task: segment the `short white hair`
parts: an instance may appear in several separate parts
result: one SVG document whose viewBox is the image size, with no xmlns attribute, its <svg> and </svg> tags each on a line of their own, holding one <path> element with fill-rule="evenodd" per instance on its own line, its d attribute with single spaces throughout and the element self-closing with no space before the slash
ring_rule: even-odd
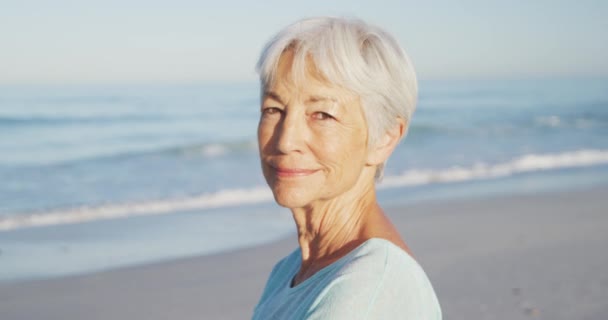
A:
<svg viewBox="0 0 608 320">
<path fill-rule="evenodd" d="M 383 30 L 357 19 L 326 17 L 302 19 L 286 27 L 267 43 L 262 52 L 256 67 L 259 74 L 263 93 L 268 87 L 272 86 L 281 56 L 286 50 L 293 50 L 294 58 L 291 72 L 294 82 L 303 78 L 307 71 L 307 60 L 311 60 L 315 68 L 325 80 L 348 89 L 359 96 L 368 127 L 368 145 L 374 145 L 387 131 L 395 126 L 398 117 L 406 121 L 406 131 L 416 106 L 418 89 L 415 72 L 408 56 L 393 37 Z M 384 164 L 380 164 L 376 172 L 376 179 L 380 180 L 383 174 Z"/>
</svg>

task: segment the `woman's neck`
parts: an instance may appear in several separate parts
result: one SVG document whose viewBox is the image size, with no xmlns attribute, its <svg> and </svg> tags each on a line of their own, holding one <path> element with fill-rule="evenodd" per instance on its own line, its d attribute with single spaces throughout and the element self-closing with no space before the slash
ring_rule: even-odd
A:
<svg viewBox="0 0 608 320">
<path fill-rule="evenodd" d="M 318 201 L 304 208 L 291 209 L 297 226 L 298 238 L 302 255 L 302 266 L 294 282 L 296 284 L 306 279 L 319 270 L 337 260 L 370 238 L 369 227 L 374 225 L 369 220 L 376 220 L 378 215 L 383 215 L 376 201 L 374 186 L 371 184 L 363 188 L 355 187 L 336 198 L 326 201 Z"/>
</svg>

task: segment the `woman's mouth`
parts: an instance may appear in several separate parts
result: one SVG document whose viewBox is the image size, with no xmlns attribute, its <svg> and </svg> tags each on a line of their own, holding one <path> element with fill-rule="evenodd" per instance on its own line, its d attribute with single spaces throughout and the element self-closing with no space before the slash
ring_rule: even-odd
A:
<svg viewBox="0 0 608 320">
<path fill-rule="evenodd" d="M 298 177 L 302 177 L 311 175 L 318 171 L 319 170 L 311 169 L 294 168 L 278 167 L 272 167 L 274 170 L 277 176 L 283 178 Z"/>
</svg>

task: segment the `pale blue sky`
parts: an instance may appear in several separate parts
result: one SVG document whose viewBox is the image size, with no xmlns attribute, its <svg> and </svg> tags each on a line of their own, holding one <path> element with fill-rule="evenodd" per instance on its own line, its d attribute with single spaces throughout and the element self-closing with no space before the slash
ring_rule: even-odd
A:
<svg viewBox="0 0 608 320">
<path fill-rule="evenodd" d="M 453 0 L 419 1 L 247 1 L 243 0 L 189 1 L 184 0 L 164 1 L 118 1 L 114 0 L 98 1 L 0 1 L 0 84 L 43 83 L 116 83 L 145 82 L 234 81 L 252 81 L 256 78 L 254 66 L 261 47 L 280 28 L 300 18 L 321 15 L 355 16 L 382 27 L 395 35 L 411 56 L 420 78 L 498 78 L 564 76 L 608 76 L 608 1 L 593 0 L 567 1 L 457 1 Z"/>
</svg>

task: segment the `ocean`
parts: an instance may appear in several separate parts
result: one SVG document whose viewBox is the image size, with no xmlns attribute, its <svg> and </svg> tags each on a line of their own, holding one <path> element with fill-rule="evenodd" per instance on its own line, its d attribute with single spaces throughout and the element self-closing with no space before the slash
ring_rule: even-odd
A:
<svg viewBox="0 0 608 320">
<path fill-rule="evenodd" d="M 256 83 L 220 84 L 90 86 L 0 86 L 0 281 L 14 281 L 79 274 L 119 267 L 214 253 L 255 245 L 279 239 L 295 232 L 289 212 L 275 204 L 261 174 L 256 143 L 259 89 Z M 421 81 L 419 103 L 407 135 L 388 162 L 383 182 L 377 185 L 381 206 L 399 206 L 421 201 L 572 190 L 608 184 L 608 79 L 520 79 L 516 80 L 449 80 Z"/>
</svg>

